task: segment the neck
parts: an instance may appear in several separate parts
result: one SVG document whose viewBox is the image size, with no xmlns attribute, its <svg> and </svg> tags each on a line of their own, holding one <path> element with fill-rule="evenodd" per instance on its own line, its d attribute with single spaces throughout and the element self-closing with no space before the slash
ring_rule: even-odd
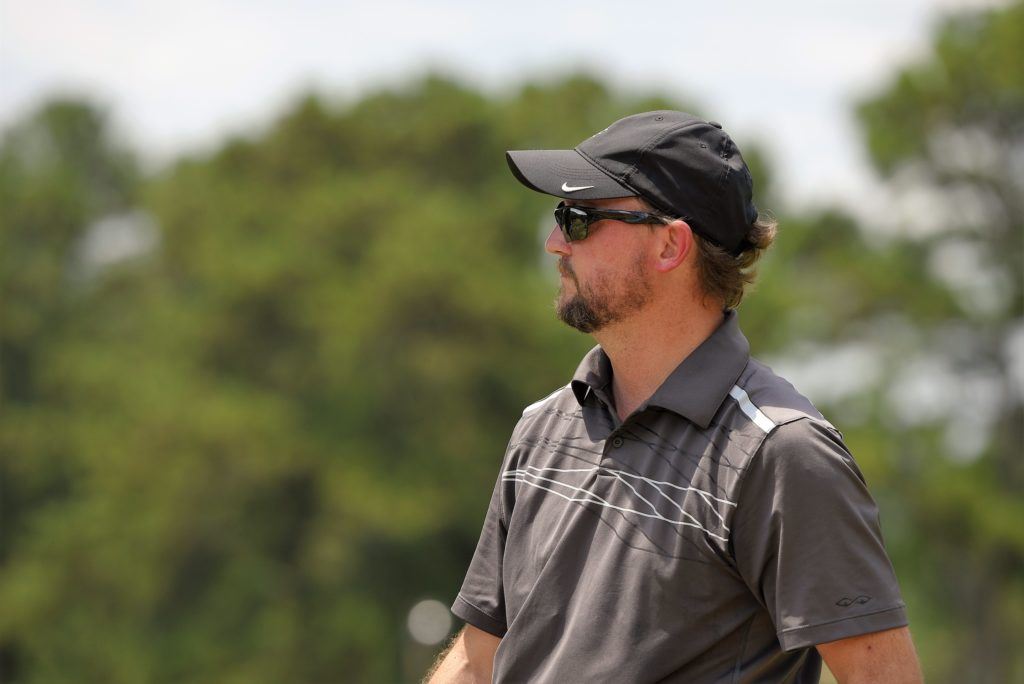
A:
<svg viewBox="0 0 1024 684">
<path fill-rule="evenodd" d="M 697 303 L 689 307 L 681 307 L 678 302 L 671 302 L 672 308 L 651 306 L 624 321 L 609 326 L 593 334 L 611 361 L 613 372 L 612 387 L 616 410 L 621 420 L 625 420 L 637 407 L 650 397 L 679 364 L 713 333 L 723 320 L 722 308 L 710 307 Z"/>
</svg>

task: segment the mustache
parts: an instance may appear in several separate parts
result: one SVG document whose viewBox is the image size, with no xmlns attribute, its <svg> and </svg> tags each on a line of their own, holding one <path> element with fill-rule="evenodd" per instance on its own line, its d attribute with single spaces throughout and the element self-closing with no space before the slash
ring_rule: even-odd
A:
<svg viewBox="0 0 1024 684">
<path fill-rule="evenodd" d="M 575 274 L 570 263 L 564 257 L 560 257 L 557 263 L 557 267 L 559 272 L 563 275 L 575 279 Z"/>
</svg>

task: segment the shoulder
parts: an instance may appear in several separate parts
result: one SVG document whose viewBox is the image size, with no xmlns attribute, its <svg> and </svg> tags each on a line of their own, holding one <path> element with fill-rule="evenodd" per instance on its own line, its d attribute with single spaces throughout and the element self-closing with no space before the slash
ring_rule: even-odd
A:
<svg viewBox="0 0 1024 684">
<path fill-rule="evenodd" d="M 824 417 L 807 397 L 800 393 L 790 382 L 778 375 L 767 365 L 755 359 L 751 358 L 732 391 L 742 393 L 757 410 L 761 412 L 770 423 L 766 432 L 772 433 L 780 426 L 805 419 L 826 425 L 833 430 L 836 430 Z"/>
<path fill-rule="evenodd" d="M 801 500 L 818 502 L 825 508 L 820 498 L 840 495 L 859 500 L 868 496 L 864 477 L 847 447 L 839 430 L 819 412 L 815 406 L 790 383 L 776 374 L 765 364 L 752 359 L 737 385 L 748 393 L 751 402 L 770 424 L 763 439 L 744 472 L 740 491 L 744 500 L 761 499 L 778 503 L 777 497 L 787 495 Z"/>
<path fill-rule="evenodd" d="M 846 446 L 839 432 L 826 421 L 803 417 L 778 426 L 765 440 L 751 466 L 747 478 L 768 477 L 779 483 L 791 483 L 791 489 L 820 486 L 832 486 L 840 482 L 863 483 L 863 476 Z"/>
<path fill-rule="evenodd" d="M 528 405 L 524 408 L 513 432 L 513 440 L 532 434 L 543 433 L 557 423 L 571 420 L 579 416 L 579 405 L 572 390 L 571 383 L 557 388 Z"/>
<path fill-rule="evenodd" d="M 526 418 L 541 413 L 546 409 L 554 408 L 565 404 L 567 399 L 573 399 L 573 404 L 575 402 L 570 383 L 562 386 L 554 390 L 543 397 L 533 402 L 525 407 L 522 412 L 522 418 Z"/>
<path fill-rule="evenodd" d="M 748 410 L 756 411 L 758 417 L 750 419 L 764 429 L 764 438 L 751 461 L 751 470 L 776 477 L 798 477 L 809 484 L 813 479 L 834 476 L 862 478 L 839 430 L 821 414 L 815 406 L 788 381 L 774 373 L 768 366 L 752 358 L 733 391 L 745 395 L 737 400 L 742 410 L 745 398 L 749 403 Z"/>
</svg>

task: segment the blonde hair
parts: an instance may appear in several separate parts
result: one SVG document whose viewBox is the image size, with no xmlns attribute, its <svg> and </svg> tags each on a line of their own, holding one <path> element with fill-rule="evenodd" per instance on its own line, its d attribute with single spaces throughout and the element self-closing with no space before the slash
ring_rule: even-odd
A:
<svg viewBox="0 0 1024 684">
<path fill-rule="evenodd" d="M 695 241 L 698 248 L 697 270 L 699 283 L 705 296 L 721 300 L 726 308 L 733 309 L 739 305 L 748 287 L 752 285 L 757 275 L 755 264 L 774 241 L 777 233 L 777 220 L 769 214 L 759 213 L 746 237 L 747 249 L 737 255 L 730 255 L 727 251 L 694 233 Z"/>
</svg>

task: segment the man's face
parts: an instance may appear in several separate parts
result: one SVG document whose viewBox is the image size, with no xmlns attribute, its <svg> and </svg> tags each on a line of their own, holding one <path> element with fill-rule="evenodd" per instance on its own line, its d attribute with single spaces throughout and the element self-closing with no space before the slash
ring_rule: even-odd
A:
<svg viewBox="0 0 1024 684">
<path fill-rule="evenodd" d="M 558 268 L 562 277 L 555 305 L 557 315 L 563 322 L 584 333 L 599 331 L 609 324 L 619 322 L 644 308 L 652 297 L 651 275 L 644 251 L 644 239 L 650 235 L 645 227 L 607 220 L 591 224 L 590 233 L 584 240 L 566 243 L 557 226 L 547 240 L 546 250 L 559 257 Z M 608 200 L 584 200 L 565 203 L 609 209 L 642 210 L 640 204 L 633 197 Z"/>
</svg>

